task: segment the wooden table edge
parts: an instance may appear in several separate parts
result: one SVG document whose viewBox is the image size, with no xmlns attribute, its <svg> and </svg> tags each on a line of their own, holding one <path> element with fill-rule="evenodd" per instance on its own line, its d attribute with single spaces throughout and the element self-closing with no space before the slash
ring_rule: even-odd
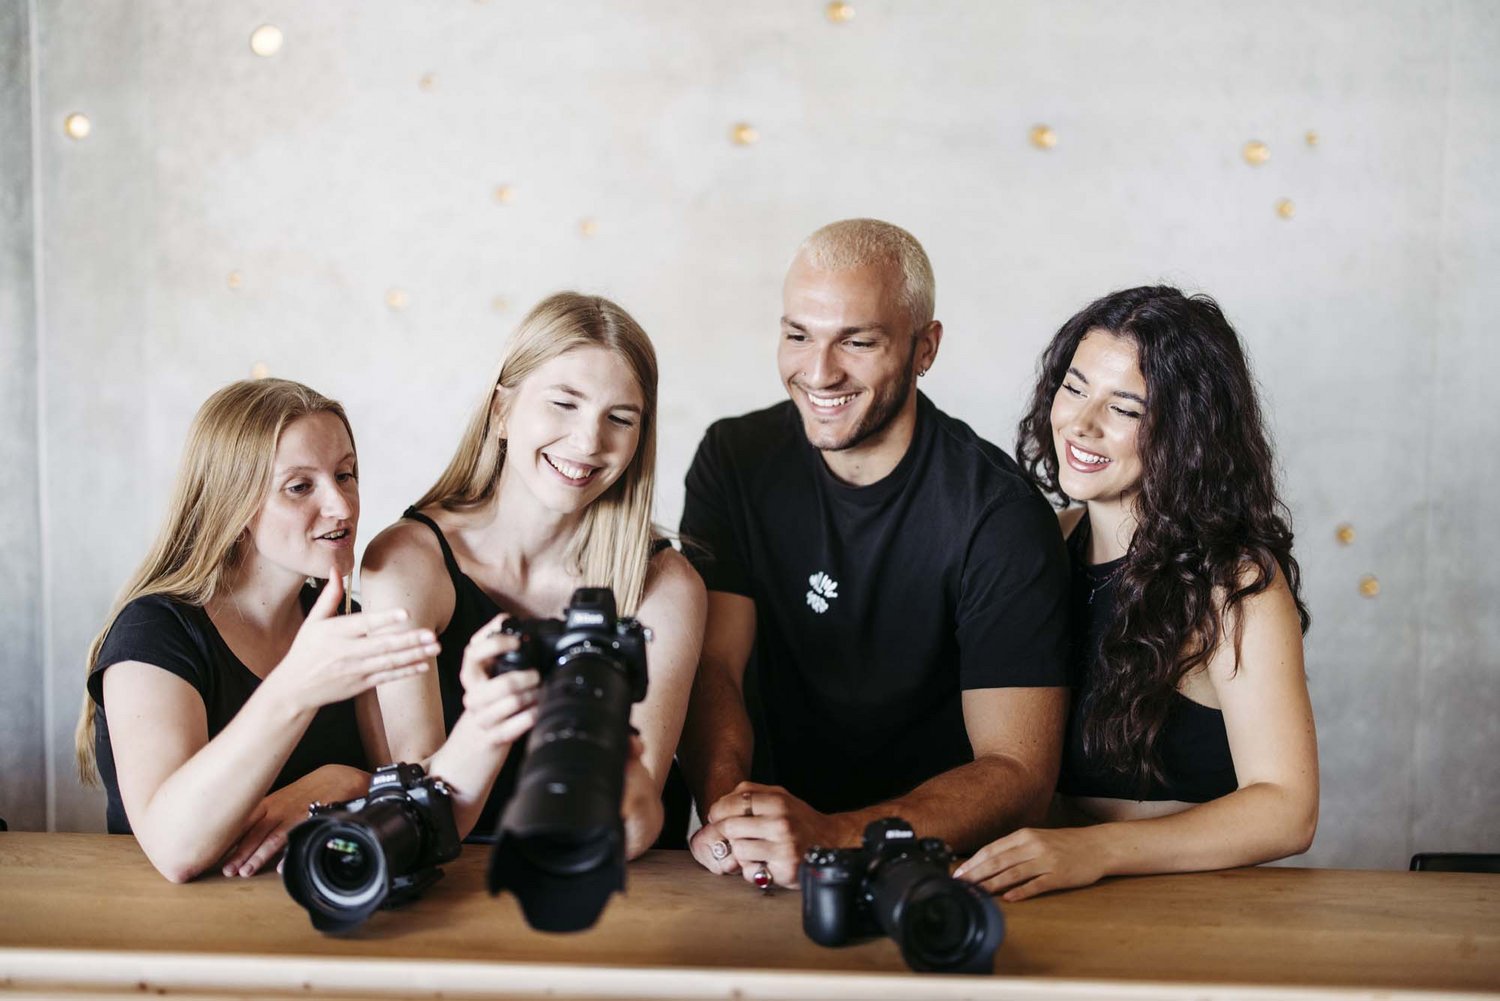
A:
<svg viewBox="0 0 1500 1001">
<path fill-rule="evenodd" d="M 168 952 L 20 948 L 0 946 L 0 993 L 26 993 L 36 997 L 158 993 L 171 995 L 236 996 L 251 992 L 311 995 L 354 995 L 377 998 L 494 997 L 721 999 L 725 1001 L 784 1001 L 791 998 L 830 1001 L 908 1001 L 912 998 L 1065 1001 L 1105 998 L 1174 1001 L 1457 1001 L 1464 999 L 1494 1001 L 1500 993 L 1379 988 L 1119 981 L 1028 977 L 790 971 L 695 967 L 637 967 L 369 957 L 295 957 L 251 954 L 211 955 Z"/>
</svg>

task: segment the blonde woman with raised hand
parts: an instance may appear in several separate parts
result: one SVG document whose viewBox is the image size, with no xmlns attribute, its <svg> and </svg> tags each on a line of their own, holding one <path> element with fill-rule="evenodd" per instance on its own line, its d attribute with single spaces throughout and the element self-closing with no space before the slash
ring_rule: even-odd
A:
<svg viewBox="0 0 1500 1001">
<path fill-rule="evenodd" d="M 213 394 L 194 418 L 167 519 L 149 555 L 131 579 L 89 651 L 86 693 L 76 736 L 80 773 L 86 782 L 101 779 L 108 795 L 107 824 L 111 833 L 133 833 L 158 871 L 178 883 L 218 865 L 225 875 L 253 876 L 279 855 L 290 827 L 306 815 L 309 802 L 342 800 L 366 791 L 369 767 L 389 760 L 371 687 L 421 673 L 438 646 L 432 631 L 413 624 L 404 608 L 340 615 L 359 516 L 358 467 L 351 427 L 339 404 L 296 382 L 269 379 L 234 383 Z M 518 724 L 508 718 L 523 704 L 517 679 L 474 692 L 489 725 L 475 716 L 445 761 L 439 754 L 429 764 L 458 788 L 457 813 L 465 831 L 483 797 L 488 766 Z"/>
<path fill-rule="evenodd" d="M 701 642 L 706 598 L 702 583 L 683 557 L 656 535 L 651 521 L 655 474 L 657 365 L 652 343 L 630 315 L 608 299 L 563 292 L 544 299 L 522 321 L 497 372 L 490 378 L 450 463 L 432 488 L 396 523 L 370 543 L 362 571 L 363 596 L 370 610 L 410 608 L 413 624 L 437 633 L 444 652 L 429 661 L 430 671 L 382 684 L 379 696 L 386 732 L 397 757 L 420 757 L 439 745 L 464 708 L 463 674 L 482 679 L 484 665 L 514 646 L 513 638 L 492 636 L 492 627 L 502 616 L 557 617 L 579 586 L 609 586 L 615 593 L 618 614 L 635 616 L 655 632 L 648 653 L 647 699 L 633 708 L 631 720 L 641 736 L 640 757 L 627 767 L 624 812 L 627 857 L 635 857 L 652 845 L 663 827 L 662 790 L 675 753 Z M 475 829 L 489 835 L 514 785 L 522 753 L 511 752 Z M 473 639 L 467 669 L 459 654 Z"/>
</svg>

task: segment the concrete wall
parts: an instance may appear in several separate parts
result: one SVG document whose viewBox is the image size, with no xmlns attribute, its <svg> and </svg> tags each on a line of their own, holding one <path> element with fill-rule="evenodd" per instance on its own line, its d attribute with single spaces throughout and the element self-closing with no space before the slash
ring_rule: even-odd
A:
<svg viewBox="0 0 1500 1001">
<path fill-rule="evenodd" d="M 46 457 L 45 475 L 6 486 L 6 504 L 43 515 L 42 552 L 17 556 L 23 572 L 45 580 L 46 661 L 20 656 L 0 665 L 6 710 L 36 724 L 24 703 L 45 676 L 46 795 L 58 829 L 101 827 L 101 801 L 68 778 L 84 651 L 112 596 L 149 543 L 192 410 L 212 389 L 261 365 L 344 399 L 360 436 L 366 539 L 432 481 L 515 320 L 546 291 L 573 286 L 618 297 L 653 334 L 663 361 L 660 519 L 675 524 L 691 450 L 709 420 L 779 398 L 772 359 L 782 270 L 794 243 L 819 223 L 859 213 L 889 218 L 918 234 L 934 260 L 947 339 L 926 388 L 942 406 L 1008 447 L 1037 353 L 1055 327 L 1089 297 L 1159 279 L 1215 293 L 1246 339 L 1269 404 L 1315 621 L 1306 649 L 1324 759 L 1323 820 L 1310 862 L 1399 867 L 1412 849 L 1498 848 L 1496 719 L 1500 711 L 1494 475 L 1485 461 L 1488 374 L 1500 360 L 1486 321 L 1499 305 L 1495 198 L 1500 175 L 1500 12 L 1483 0 L 1290 3 L 855 2 L 852 21 L 832 23 L 822 2 L 558 4 L 457 0 L 394 4 L 146 0 L 126 5 L 34 0 L 36 50 L 25 33 L 3 35 L 6 56 L 38 65 L 37 173 L 30 191 L 7 170 L 4 189 L 41 205 L 33 265 L 40 282 L 37 362 L 39 435 L 20 418 L 0 432 Z M 4 793 L 45 766 L 24 728 L 0 732 Z M 272 57 L 254 55 L 248 38 L 264 22 L 280 27 L 286 44 Z M 7 637 L 40 613 L 33 600 L 0 609 Z M 61 122 L 79 110 L 94 123 L 87 140 L 68 139 Z M 1252 167 L 1240 152 L 1252 138 L 1269 144 L 1270 160 Z M 1027 138 L 1043 122 L 1058 140 L 1044 151 Z M 730 140 L 741 121 L 759 134 L 748 146 Z M 3 156 L 30 161 L 7 129 Z M 1363 576 L 1379 577 L 1378 597 L 1360 594 Z"/>
<path fill-rule="evenodd" d="M 38 377 L 32 125 L 31 19 L 25 2 L 0 0 L 0 463 L 7 485 L 0 489 L 0 816 L 14 829 L 45 828 L 48 795 L 45 678 L 42 636 L 44 602 L 37 397 Z"/>
</svg>

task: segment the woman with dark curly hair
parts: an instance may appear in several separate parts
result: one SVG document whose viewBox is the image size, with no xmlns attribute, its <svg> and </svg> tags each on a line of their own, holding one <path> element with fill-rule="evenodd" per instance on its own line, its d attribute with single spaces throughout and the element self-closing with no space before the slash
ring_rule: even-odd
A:
<svg viewBox="0 0 1500 1001">
<path fill-rule="evenodd" d="M 1037 486 L 1057 499 L 1073 567 L 1074 703 L 1067 732 L 1055 811 L 1069 827 L 1019 830 L 982 848 L 955 873 L 1011 900 L 1093 883 L 1102 876 L 1204 870 L 1254 864 L 1303 852 L 1312 841 L 1318 813 L 1318 769 L 1314 723 L 1303 670 L 1302 636 L 1308 625 L 1286 508 L 1277 496 L 1272 454 L 1241 342 L 1213 299 L 1167 287 L 1140 287 L 1111 294 L 1091 304 L 1061 327 L 1044 354 L 1028 413 L 1019 426 L 1017 457 Z"/>
</svg>

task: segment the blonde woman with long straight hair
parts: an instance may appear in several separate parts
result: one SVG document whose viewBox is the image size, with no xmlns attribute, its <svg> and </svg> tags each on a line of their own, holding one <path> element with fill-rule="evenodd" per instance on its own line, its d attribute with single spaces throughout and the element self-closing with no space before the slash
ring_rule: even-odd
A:
<svg viewBox="0 0 1500 1001">
<path fill-rule="evenodd" d="M 371 542 L 362 567 L 363 596 L 369 609 L 409 608 L 414 624 L 436 632 L 444 652 L 429 662 L 432 671 L 383 684 L 378 697 L 390 746 L 398 757 L 422 757 L 440 744 L 464 707 L 460 651 L 468 647 L 472 662 L 487 662 L 515 645 L 513 638 L 492 636 L 490 626 L 502 616 L 556 617 L 580 585 L 613 588 L 619 614 L 636 616 L 655 632 L 648 654 L 648 697 L 632 709 L 632 723 L 641 735 L 640 757 L 627 768 L 624 817 L 627 855 L 633 858 L 650 847 L 663 827 L 661 795 L 679 738 L 701 642 L 706 597 L 701 581 L 682 556 L 655 535 L 651 522 L 655 474 L 657 367 L 652 343 L 628 313 L 607 299 L 565 292 L 545 298 L 522 320 L 496 373 L 489 380 L 451 461 L 432 488 L 396 523 Z M 513 788 L 521 752 L 510 753 L 475 830 L 488 835 Z"/>
<path fill-rule="evenodd" d="M 422 672 L 438 647 L 433 631 L 411 623 L 404 608 L 342 615 L 343 577 L 351 571 L 359 511 L 358 468 L 352 431 L 341 405 L 296 382 L 268 379 L 233 383 L 212 395 L 193 420 L 168 514 L 153 548 L 126 586 L 88 652 L 86 693 L 75 738 L 80 776 L 106 786 L 108 830 L 135 835 L 151 862 L 172 882 L 185 881 L 216 865 L 227 875 L 253 876 L 281 853 L 288 829 L 306 814 L 310 802 L 343 800 L 367 790 L 369 766 L 389 760 L 371 687 Z M 459 738 L 429 765 L 459 791 L 455 809 L 462 829 L 472 824 L 525 702 L 514 680 L 474 690 L 475 707 Z"/>
</svg>

